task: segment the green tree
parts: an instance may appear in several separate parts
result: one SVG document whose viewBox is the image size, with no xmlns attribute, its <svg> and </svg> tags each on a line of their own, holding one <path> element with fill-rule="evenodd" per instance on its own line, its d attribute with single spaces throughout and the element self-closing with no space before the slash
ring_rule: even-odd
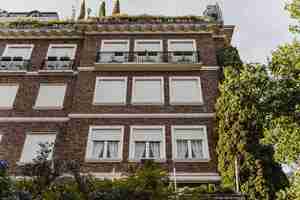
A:
<svg viewBox="0 0 300 200">
<path fill-rule="evenodd" d="M 268 89 L 270 79 L 265 66 L 259 65 L 238 65 L 234 67 L 227 66 L 224 71 L 224 78 L 223 82 L 220 86 L 220 96 L 217 103 L 218 131 L 219 138 L 217 148 L 219 170 L 222 176 L 222 182 L 225 187 L 234 188 L 235 182 L 235 168 L 234 161 L 237 157 L 239 161 L 241 191 L 249 195 L 250 199 L 275 199 L 276 192 L 288 185 L 288 181 L 279 164 L 274 161 L 273 156 L 274 152 L 272 146 L 263 144 L 260 141 L 264 135 L 265 112 L 261 108 L 264 97 Z"/>
<path fill-rule="evenodd" d="M 298 24 L 294 25 L 291 25 L 290 27 L 290 31 L 295 33 L 299 33 L 300 31 L 300 0 L 291 0 L 293 1 L 288 1 L 287 5 L 286 6 L 286 10 L 288 10 L 290 14 L 291 18 L 297 20 Z"/>
</svg>

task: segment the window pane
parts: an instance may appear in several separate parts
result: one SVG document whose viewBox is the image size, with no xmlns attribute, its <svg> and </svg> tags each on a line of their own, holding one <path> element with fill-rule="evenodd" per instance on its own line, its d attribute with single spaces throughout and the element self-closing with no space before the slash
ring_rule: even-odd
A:
<svg viewBox="0 0 300 200">
<path fill-rule="evenodd" d="M 150 142 L 149 145 L 149 158 L 161 159 L 160 158 L 160 142 Z"/>
<path fill-rule="evenodd" d="M 147 158 L 146 157 L 146 142 L 135 142 L 135 159 Z"/>
<path fill-rule="evenodd" d="M 94 141 L 93 144 L 92 158 L 97 159 L 103 159 L 104 155 L 104 141 Z"/>
<path fill-rule="evenodd" d="M 55 142 L 56 135 L 54 134 L 49 134 L 41 135 L 34 134 L 30 135 L 27 135 L 26 138 L 23 148 L 23 149 L 20 161 L 23 162 L 32 162 L 33 159 L 35 159 L 41 149 L 40 144 L 47 144 L 45 143 L 51 144 Z M 52 157 L 52 152 L 51 152 L 48 158 L 49 159 L 53 158 Z"/>
<path fill-rule="evenodd" d="M 174 102 L 188 102 L 186 103 L 193 102 L 200 102 L 201 98 L 200 97 L 201 94 L 200 89 L 201 91 L 200 86 L 198 80 L 194 79 L 196 80 L 173 79 L 171 83 L 172 84 L 171 87 L 172 92 L 171 101 Z"/>
<path fill-rule="evenodd" d="M 134 102 L 139 102 L 144 103 L 142 102 L 157 103 L 162 103 L 162 84 L 161 80 L 136 80 L 134 86 L 135 94 L 134 98 Z"/>
<path fill-rule="evenodd" d="M 107 143 L 107 158 L 111 159 L 115 159 L 118 158 L 118 150 L 119 142 L 117 141 L 110 141 L 108 142 Z"/>
<path fill-rule="evenodd" d="M 95 97 L 95 103 L 125 103 L 126 101 L 126 81 L 124 80 L 99 80 L 98 84 L 97 85 Z"/>
<path fill-rule="evenodd" d="M 162 51 L 161 47 L 161 43 L 158 41 L 139 41 L 141 42 L 137 42 L 135 47 L 135 51 Z"/>
<path fill-rule="evenodd" d="M 62 108 L 63 106 L 66 89 L 66 85 L 41 85 L 40 87 L 38 96 L 36 102 L 36 107 L 53 107 Z"/>
<path fill-rule="evenodd" d="M 105 41 L 103 44 L 102 48 L 101 46 L 101 51 L 110 52 L 128 52 L 129 50 L 129 46 L 127 41 Z"/>
<path fill-rule="evenodd" d="M 0 101 L 0 107 L 9 108 L 13 107 L 13 106 L 18 89 L 18 85 L 0 85 L 0 92 L 1 96 Z"/>
<path fill-rule="evenodd" d="M 193 140 L 191 141 L 192 153 L 192 158 L 195 159 L 199 159 L 203 158 L 203 149 L 202 140 Z"/>
<path fill-rule="evenodd" d="M 177 158 L 180 159 L 188 159 L 189 155 L 188 145 L 188 141 L 186 140 L 177 140 Z"/>
</svg>

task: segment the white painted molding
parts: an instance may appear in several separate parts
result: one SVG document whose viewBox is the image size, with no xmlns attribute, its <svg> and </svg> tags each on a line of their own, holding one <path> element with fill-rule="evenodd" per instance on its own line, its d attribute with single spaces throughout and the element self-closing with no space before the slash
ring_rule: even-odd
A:
<svg viewBox="0 0 300 200">
<path fill-rule="evenodd" d="M 19 122 L 65 122 L 69 121 L 69 118 L 67 117 L 0 117 L 0 123 L 14 122 L 18 123 Z"/>
<path fill-rule="evenodd" d="M 67 115 L 71 118 L 79 119 L 82 118 L 127 118 L 213 118 L 215 117 L 215 113 L 153 113 L 133 114 L 121 114 L 123 113 L 115 114 L 78 114 L 75 113 Z"/>
<path fill-rule="evenodd" d="M 221 181 L 221 178 L 219 174 L 217 173 L 177 173 L 176 176 L 176 181 L 182 183 L 193 183 L 206 182 L 204 183 L 211 182 L 217 182 Z M 175 179 L 174 174 L 172 173 L 169 174 L 170 178 L 170 181 L 174 181 Z"/>
<path fill-rule="evenodd" d="M 220 69 L 220 67 L 218 66 L 202 66 L 202 67 L 198 69 L 201 71 L 216 71 Z M 78 68 L 79 73 L 81 71 L 95 71 L 95 67 L 91 66 L 87 67 L 78 67 Z M 145 65 L 145 63 L 141 63 L 143 64 L 139 64 L 141 65 Z M 135 62 L 134 64 L 136 64 Z M 108 63 L 107 65 L 109 65 Z M 122 65 L 121 63 L 120 65 Z M 148 65 L 150 65 L 149 63 Z"/>
</svg>

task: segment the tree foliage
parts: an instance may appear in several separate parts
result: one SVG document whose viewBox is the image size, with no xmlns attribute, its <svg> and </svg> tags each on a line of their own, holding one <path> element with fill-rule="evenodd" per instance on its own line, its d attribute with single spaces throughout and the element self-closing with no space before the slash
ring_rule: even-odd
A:
<svg viewBox="0 0 300 200">
<path fill-rule="evenodd" d="M 219 137 L 217 149 L 218 155 L 218 163 L 222 178 L 223 183 L 225 187 L 234 188 L 235 182 L 235 168 L 234 163 L 235 157 L 239 159 L 240 173 L 241 191 L 249 195 L 250 199 L 274 199 L 277 191 L 285 187 L 288 183 L 287 179 L 283 173 L 279 164 L 273 160 L 273 150 L 272 146 L 262 144 L 260 141 L 263 138 L 264 122 L 265 113 L 261 111 L 262 100 L 267 90 L 269 79 L 268 73 L 265 67 L 261 65 L 241 65 L 238 67 L 226 67 L 224 71 L 224 80 L 220 87 L 221 94 L 217 103 L 218 129 Z"/>
</svg>

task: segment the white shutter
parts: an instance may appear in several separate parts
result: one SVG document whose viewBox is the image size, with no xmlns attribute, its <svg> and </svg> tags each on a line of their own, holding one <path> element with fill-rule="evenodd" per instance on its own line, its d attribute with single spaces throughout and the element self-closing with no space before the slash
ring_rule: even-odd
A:
<svg viewBox="0 0 300 200">
<path fill-rule="evenodd" d="M 56 136 L 55 134 L 30 134 L 26 136 L 26 139 L 24 144 L 22 153 L 21 157 L 20 162 L 25 163 L 32 162 L 32 161 L 38 154 L 39 149 L 40 151 L 40 143 L 46 143 L 48 142 L 50 144 L 55 142 Z M 51 152 L 48 159 L 51 159 L 52 157 L 53 152 Z"/>
<path fill-rule="evenodd" d="M 0 103 L 0 108 L 12 108 L 16 97 L 19 86 L 17 85 L 0 85 L 0 96 L 1 94 Z"/>
<path fill-rule="evenodd" d="M 174 133 L 177 140 L 191 140 L 204 139 L 205 137 L 204 133 L 204 129 L 202 128 L 175 128 L 174 131 L 175 131 Z"/>
<path fill-rule="evenodd" d="M 132 136 L 134 141 L 162 141 L 163 139 L 163 130 L 160 128 L 153 129 L 147 128 L 133 128 L 132 131 Z"/>
<path fill-rule="evenodd" d="M 44 107 L 49 108 L 63 108 L 64 99 L 67 86 L 65 85 L 54 85 L 48 84 L 50 85 L 42 84 L 41 83 L 38 96 L 36 102 L 35 107 L 40 108 Z"/>
<path fill-rule="evenodd" d="M 152 51 L 161 52 L 162 50 L 162 41 L 153 41 L 149 40 L 147 41 L 136 41 L 135 46 L 135 51 Z"/>
<path fill-rule="evenodd" d="M 121 141 L 122 134 L 122 130 L 119 128 L 117 129 L 93 129 L 92 132 L 91 140 L 96 141 Z"/>
<path fill-rule="evenodd" d="M 174 40 L 170 40 L 169 43 L 169 45 L 168 50 L 171 51 L 195 51 L 195 42 L 192 40 L 181 40 L 183 41 L 177 40 L 179 41 Z"/>
<path fill-rule="evenodd" d="M 74 47 L 69 47 L 65 46 L 67 47 L 61 46 L 52 46 L 51 48 L 50 46 L 48 53 L 48 57 L 68 57 L 72 59 L 74 59 L 75 52 L 76 48 Z"/>
<path fill-rule="evenodd" d="M 134 89 L 133 87 L 134 92 L 133 99 L 133 103 L 163 103 L 163 83 L 162 79 L 142 79 L 136 78 L 134 81 Z"/>
<path fill-rule="evenodd" d="M 125 78 L 116 78 L 116 77 L 111 79 L 107 78 L 101 78 L 97 79 L 96 87 L 95 90 L 95 94 L 94 103 L 113 104 L 124 104 L 126 103 L 127 83 L 127 79 Z"/>
<path fill-rule="evenodd" d="M 103 40 L 102 43 L 101 51 L 104 52 L 129 52 L 129 42 L 128 40 L 120 41 L 107 40 Z"/>
<path fill-rule="evenodd" d="M 8 45 L 5 50 L 3 56 L 14 57 L 24 57 L 22 58 L 28 60 L 30 59 L 33 46 L 29 45 L 28 46 L 20 45 L 21 46 L 13 45 Z"/>
</svg>

